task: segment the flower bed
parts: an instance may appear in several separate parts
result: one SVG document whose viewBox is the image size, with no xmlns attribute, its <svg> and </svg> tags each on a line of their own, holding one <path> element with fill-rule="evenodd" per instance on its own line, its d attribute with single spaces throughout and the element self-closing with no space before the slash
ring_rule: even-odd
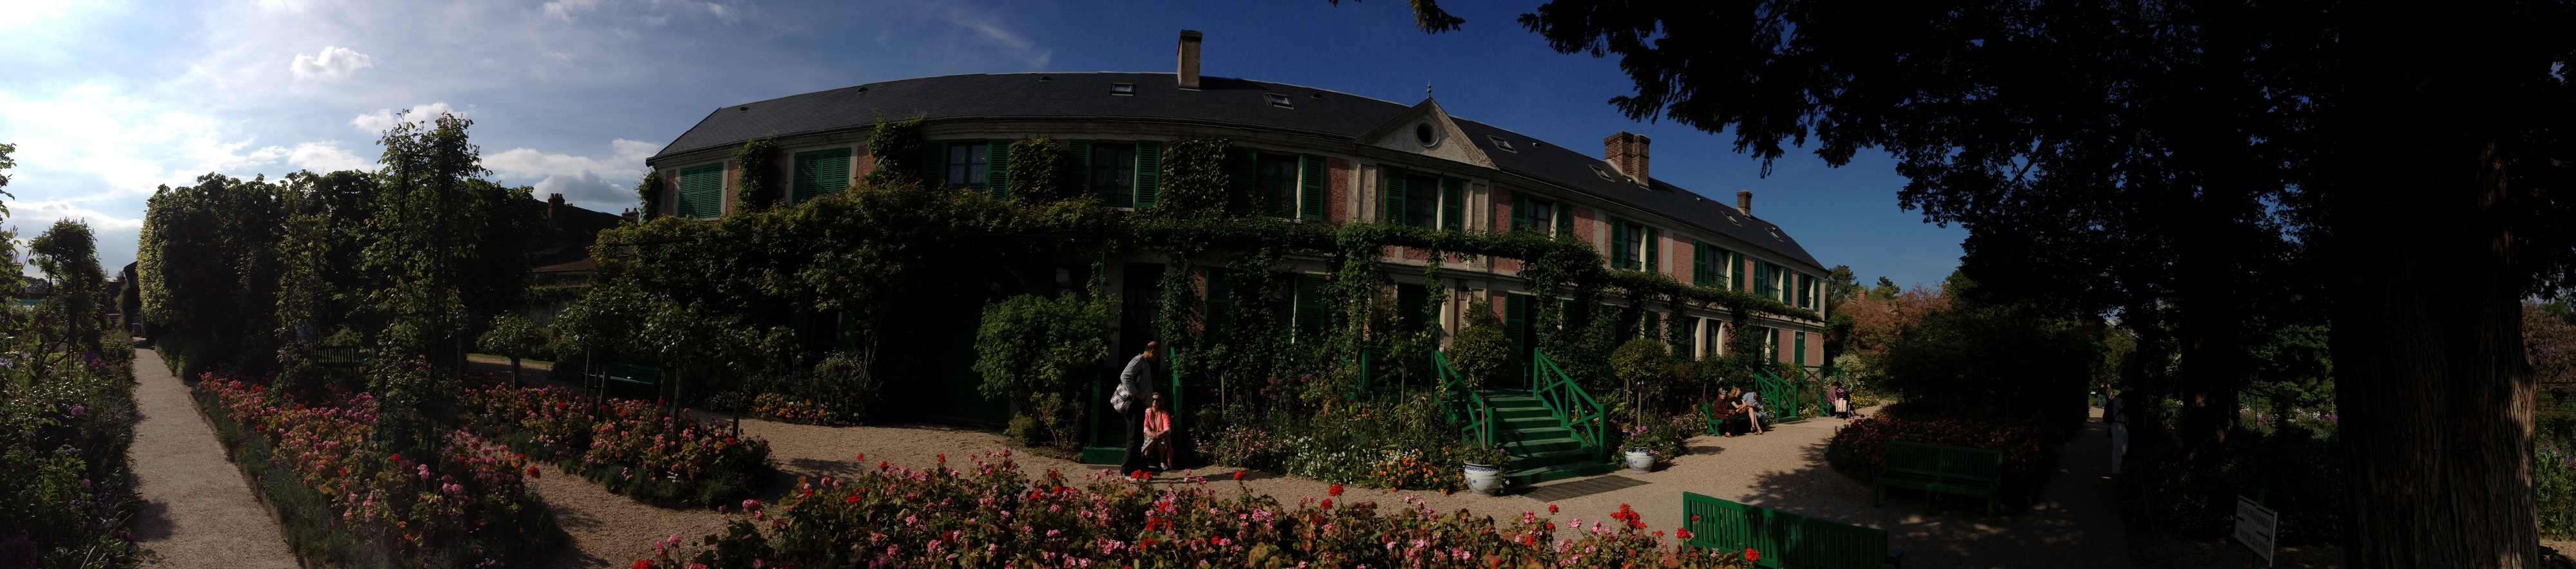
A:
<svg viewBox="0 0 2576 569">
<path fill-rule="evenodd" d="M 41 368 L 23 360 L 0 362 L 0 427 L 0 478 L 0 567 L 127 566 L 134 562 L 135 549 L 129 523 L 140 510 L 127 460 L 136 422 L 131 365 L 92 357 L 74 359 L 56 354 Z"/>
<path fill-rule="evenodd" d="M 194 390 L 197 400 L 236 459 L 281 517 L 291 547 L 301 557 L 331 565 L 463 567 L 526 558 L 558 541 L 563 534 L 525 479 L 536 471 L 506 449 L 463 430 L 447 434 L 434 456 L 412 457 L 385 451 L 369 438 L 378 422 L 379 403 L 366 393 L 350 396 L 339 406 L 310 406 L 269 397 L 267 387 L 221 371 L 207 373 Z"/>
<path fill-rule="evenodd" d="M 1038 478 L 1021 473 L 1005 451 L 970 457 L 971 466 L 960 470 L 943 463 L 921 471 L 885 464 L 849 480 L 824 479 L 807 483 L 777 505 L 747 501 L 722 533 L 684 543 L 676 538 L 662 543 L 657 558 L 637 561 L 633 567 L 1093 567 L 1498 567 L 1581 566 L 1740 567 L 1745 553 L 1684 549 L 1681 534 L 1669 540 L 1630 513 L 1588 523 L 1572 520 L 1563 528 L 1530 512 L 1502 519 L 1433 511 L 1415 500 L 1388 508 L 1372 502 L 1336 503 L 1333 495 L 1284 504 L 1269 496 L 1220 489 L 1199 478 L 1164 488 L 1096 474 L 1078 488 L 1053 470 Z"/>
<path fill-rule="evenodd" d="M 597 481 L 612 492 L 663 501 L 711 505 L 740 497 L 758 486 L 760 476 L 768 470 L 769 445 L 762 439 L 736 437 L 733 423 L 704 424 L 683 415 L 675 421 L 649 403 L 629 400 L 592 404 L 571 390 L 557 387 L 495 387 L 467 390 L 460 398 L 460 407 L 477 430 L 530 456 L 556 463 L 567 471 Z"/>
<path fill-rule="evenodd" d="M 1875 465 L 1888 440 L 1999 450 L 2003 453 L 2006 492 L 2034 492 L 2052 471 L 2056 461 L 2055 450 L 2042 441 L 2055 440 L 2047 429 L 2002 423 L 1960 419 L 1903 419 L 1882 416 L 1857 419 L 1837 428 L 1827 447 L 1827 460 L 1835 469 L 1862 474 Z"/>
</svg>

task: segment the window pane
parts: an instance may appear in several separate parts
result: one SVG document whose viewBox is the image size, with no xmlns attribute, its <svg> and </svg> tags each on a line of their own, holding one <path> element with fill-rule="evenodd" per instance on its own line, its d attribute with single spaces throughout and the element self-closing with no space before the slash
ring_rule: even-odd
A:
<svg viewBox="0 0 2576 569">
<path fill-rule="evenodd" d="M 1553 202 L 1542 200 L 1532 200 L 1528 221 L 1533 228 L 1544 234 L 1553 232 L 1554 226 L 1554 206 Z"/>
<path fill-rule="evenodd" d="M 1440 184 L 1437 178 L 1425 176 L 1407 176 L 1407 219 L 1404 224 L 1424 228 L 1436 228 L 1439 212 Z"/>
<path fill-rule="evenodd" d="M 1135 163 L 1134 145 L 1095 143 L 1090 175 L 1093 188 L 1097 190 L 1104 202 L 1113 207 L 1133 207 L 1133 178 Z"/>
<path fill-rule="evenodd" d="M 985 184 L 988 171 L 988 148 L 985 143 L 967 144 L 966 149 L 968 153 L 966 177 L 969 184 Z"/>
<path fill-rule="evenodd" d="M 1261 154 L 1256 158 L 1257 168 L 1255 191 L 1262 212 L 1269 215 L 1287 215 L 1292 212 L 1291 206 L 1297 197 L 1298 170 L 1300 165 L 1298 157 L 1293 155 Z"/>
<path fill-rule="evenodd" d="M 958 144 L 953 144 L 948 147 L 947 171 L 947 183 L 954 185 L 962 185 L 970 183 L 967 174 L 969 170 L 968 161 L 968 145 Z"/>
</svg>

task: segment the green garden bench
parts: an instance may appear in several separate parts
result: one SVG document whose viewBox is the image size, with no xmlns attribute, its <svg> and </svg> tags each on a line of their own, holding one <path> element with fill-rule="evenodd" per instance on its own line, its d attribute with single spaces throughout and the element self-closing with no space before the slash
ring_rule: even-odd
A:
<svg viewBox="0 0 2576 569">
<path fill-rule="evenodd" d="M 605 369 L 597 373 L 600 379 L 645 385 L 657 385 L 660 375 L 660 367 L 621 361 L 608 364 Z"/>
<path fill-rule="evenodd" d="M 1889 550 L 1886 530 L 1854 526 L 1685 492 L 1685 527 L 1691 534 L 1686 545 L 1720 551 L 1759 550 L 1757 566 L 1796 569 L 1879 569 L 1886 566 L 1902 567 L 1903 550 Z"/>
<path fill-rule="evenodd" d="M 1942 493 L 1985 498 L 1987 515 L 1993 514 L 2002 479 L 2003 452 L 1995 450 L 1897 441 L 1888 441 L 1881 454 L 1878 467 L 1872 476 L 1873 506 L 1878 506 L 1886 487 L 1912 488 L 1932 493 Z"/>
</svg>

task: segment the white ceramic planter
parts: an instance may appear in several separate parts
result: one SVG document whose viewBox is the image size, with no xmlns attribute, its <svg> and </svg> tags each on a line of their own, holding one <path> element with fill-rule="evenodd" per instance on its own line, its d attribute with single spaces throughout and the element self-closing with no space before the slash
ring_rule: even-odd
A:
<svg viewBox="0 0 2576 569">
<path fill-rule="evenodd" d="M 1464 474 L 1466 483 L 1474 494 L 1480 496 L 1494 496 L 1503 485 L 1501 473 L 1496 466 L 1469 463 L 1464 465 Z"/>
<path fill-rule="evenodd" d="M 1640 473 L 1646 473 L 1651 471 L 1654 459 L 1650 451 L 1638 450 L 1624 451 L 1627 466 L 1631 472 Z"/>
</svg>

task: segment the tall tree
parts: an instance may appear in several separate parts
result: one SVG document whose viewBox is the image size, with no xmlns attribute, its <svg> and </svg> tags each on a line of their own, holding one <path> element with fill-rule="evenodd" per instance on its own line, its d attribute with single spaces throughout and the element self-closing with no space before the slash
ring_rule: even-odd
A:
<svg viewBox="0 0 2576 569">
<path fill-rule="evenodd" d="M 58 314 L 65 337 L 52 340 L 74 352 L 101 349 L 100 339 L 105 327 L 104 315 L 108 305 L 105 276 L 97 258 L 95 238 L 89 224 L 76 220 L 58 220 L 46 231 L 29 242 L 29 251 L 36 266 L 46 274 L 56 294 L 43 305 Z"/>
<path fill-rule="evenodd" d="M 2138 331 L 2171 330 L 2183 360 L 2173 389 L 2186 406 L 2180 434 L 2199 458 L 2214 459 L 2239 388 L 2254 369 L 2247 348 L 2278 331 L 2256 327 L 2308 278 L 2317 281 L 2330 316 L 2354 509 L 2347 559 L 2352 567 L 2527 566 L 2537 564 L 2530 455 L 2532 382 L 2519 355 L 2517 300 L 2576 282 L 2576 199 L 2564 190 L 2576 104 L 2562 67 L 2576 51 L 2566 2 L 2387 3 L 2154 1 L 2127 3 L 1852 2 L 1845 0 L 1730 0 L 1689 4 L 1556 0 L 1518 20 L 1563 53 L 1618 54 L 1637 91 L 1610 102 L 1633 118 L 1665 117 L 1707 131 L 1736 130 L 1738 149 L 1770 160 L 1814 136 L 1818 155 L 1836 166 L 1871 146 L 1893 152 L 1909 182 L 1899 199 L 1936 221 L 1969 228 L 1967 265 L 1986 290 L 2063 311 L 2115 310 Z M 1458 25 L 1430 0 L 1416 1 L 1417 22 L 1430 32 Z M 2311 271 L 2290 271 L 2292 258 L 2316 259 Z"/>
<path fill-rule="evenodd" d="M 489 172 L 480 167 L 479 149 L 467 139 L 471 121 L 443 114 L 429 121 L 404 121 L 383 134 L 376 208 L 369 223 L 376 238 L 363 249 L 361 266 L 384 276 L 387 282 L 373 291 L 372 305 L 388 319 L 379 341 L 394 357 L 433 356 L 439 361 L 460 366 L 473 328 L 488 319 L 479 317 L 516 304 L 527 285 L 525 246 L 533 231 L 537 209 L 525 199 L 525 188 L 505 188 L 481 179 Z"/>
</svg>

